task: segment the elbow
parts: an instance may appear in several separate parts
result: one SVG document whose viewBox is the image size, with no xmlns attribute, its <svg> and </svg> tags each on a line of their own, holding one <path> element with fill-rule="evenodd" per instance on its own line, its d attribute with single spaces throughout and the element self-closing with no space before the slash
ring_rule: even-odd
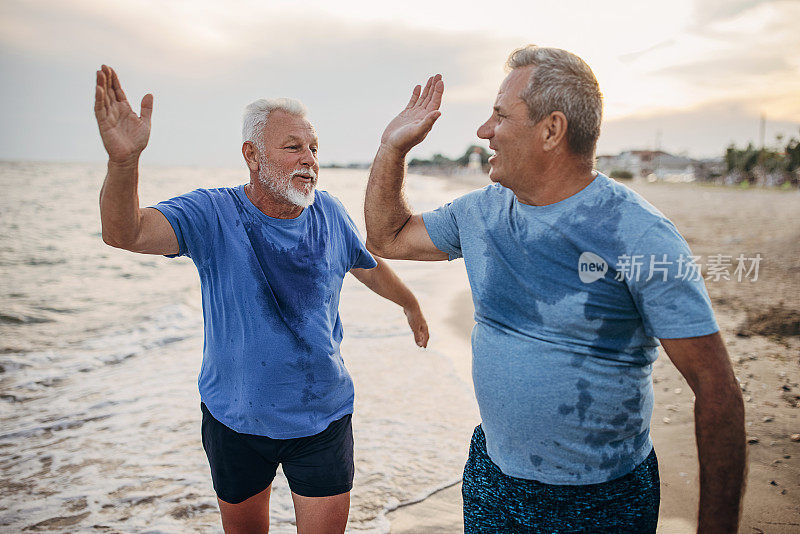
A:
<svg viewBox="0 0 800 534">
<path fill-rule="evenodd" d="M 398 259 L 398 257 L 392 253 L 392 249 L 384 243 L 377 243 L 368 236 L 366 242 L 365 242 L 367 250 L 372 254 L 380 257 L 386 259 Z"/>
<path fill-rule="evenodd" d="M 119 241 L 118 241 L 112 236 L 104 232 L 103 231 L 102 236 L 103 242 L 107 245 L 116 248 L 124 248 Z"/>
<path fill-rule="evenodd" d="M 121 238 L 103 229 L 102 234 L 102 239 L 105 244 L 114 248 L 126 250 L 132 250 L 133 244 L 130 240 L 119 239 Z"/>
</svg>

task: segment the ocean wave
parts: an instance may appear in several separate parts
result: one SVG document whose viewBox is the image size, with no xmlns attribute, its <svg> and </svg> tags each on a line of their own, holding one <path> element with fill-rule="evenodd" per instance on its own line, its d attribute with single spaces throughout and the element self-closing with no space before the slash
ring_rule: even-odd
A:
<svg viewBox="0 0 800 534">
<path fill-rule="evenodd" d="M 15 313 L 0 313 L 0 324 L 17 325 L 51 323 L 56 321 L 51 318 L 39 315 Z"/>
<path fill-rule="evenodd" d="M 0 434 L 0 441 L 13 440 L 20 438 L 27 438 L 45 433 L 78 428 L 87 423 L 106 419 L 112 416 L 110 413 L 96 416 L 77 419 L 69 419 L 57 422 L 47 425 L 37 425 L 31 426 L 8 433 L 4 434 Z"/>
</svg>

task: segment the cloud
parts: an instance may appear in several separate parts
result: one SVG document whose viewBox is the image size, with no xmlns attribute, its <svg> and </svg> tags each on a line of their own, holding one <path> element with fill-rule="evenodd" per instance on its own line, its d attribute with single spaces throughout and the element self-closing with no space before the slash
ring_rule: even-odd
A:
<svg viewBox="0 0 800 534">
<path fill-rule="evenodd" d="M 644 49 L 633 52 L 620 55 L 619 58 L 623 63 L 631 63 L 654 52 L 664 49 L 668 49 L 676 44 L 676 40 L 671 38 L 657 43 Z"/>
<path fill-rule="evenodd" d="M 729 19 L 739 15 L 761 4 L 776 3 L 780 3 L 780 1 L 772 0 L 697 0 L 694 7 L 694 11 L 693 15 L 695 27 L 700 28 L 707 24 Z"/>
<path fill-rule="evenodd" d="M 0 156 L 39 157 L 43 153 L 54 159 L 102 159 L 90 107 L 94 71 L 102 61 L 115 67 L 135 108 L 145 91 L 156 96 L 153 135 L 145 156 L 155 162 L 208 163 L 232 164 L 239 161 L 239 122 L 244 104 L 262 96 L 293 96 L 307 103 L 320 134 L 322 161 L 367 161 L 373 157 L 382 128 L 405 104 L 413 86 L 439 71 L 446 77 L 447 93 L 443 117 L 426 145 L 435 151 L 459 152 L 474 140 L 474 131 L 487 112 L 503 74 L 503 61 L 516 43 L 469 32 L 439 32 L 384 23 L 361 24 L 339 19 L 259 11 L 252 17 L 197 17 L 192 21 L 178 21 L 170 28 L 157 18 L 145 24 L 144 15 L 128 7 L 117 12 L 92 2 L 38 4 L 35 9 L 21 2 L 11 2 L 4 7 L 8 16 L 0 28 L 20 27 L 24 30 L 1 33 L 5 53 L 0 59 L 2 71 L 16 74 L 0 83 L 0 107 L 6 119 L 0 139 Z M 211 34 L 210 44 L 202 42 Z"/>
<path fill-rule="evenodd" d="M 800 47 L 800 34 L 797 30 L 797 24 L 800 19 L 800 3 L 788 1 L 747 1 L 735 2 L 701 1 L 698 5 L 692 24 L 678 35 L 653 47 L 621 58 L 629 67 L 654 84 L 669 88 L 669 106 L 687 108 L 703 103 L 738 101 L 748 108 L 757 107 L 788 121 L 800 121 L 800 103 L 792 103 L 791 94 L 800 94 L 800 60 L 795 53 Z M 654 109 L 658 106 L 641 106 L 635 113 Z"/>
<path fill-rule="evenodd" d="M 598 153 L 611 154 L 628 149 L 653 149 L 657 146 L 663 150 L 675 153 L 687 153 L 696 157 L 718 157 L 723 155 L 726 147 L 732 143 L 742 147 L 751 142 L 755 144 L 759 143 L 760 114 L 745 102 L 732 101 L 715 103 L 686 110 L 635 117 L 630 117 L 607 121 L 603 124 L 601 136 L 598 145 Z M 785 121 L 766 114 L 765 142 L 769 145 L 774 144 L 776 135 L 781 134 L 785 141 L 792 137 L 800 140 L 800 121 Z"/>
<path fill-rule="evenodd" d="M 680 65 L 670 66 L 655 72 L 661 76 L 678 78 L 685 82 L 698 86 L 717 87 L 721 85 L 735 84 L 749 81 L 742 78 L 757 77 L 763 80 L 764 76 L 793 72 L 796 68 L 788 58 L 775 56 L 755 50 L 751 55 L 739 57 L 730 57 L 696 61 Z"/>
<path fill-rule="evenodd" d="M 800 13 L 790 2 L 738 2 L 734 10 L 719 2 L 703 2 L 695 12 L 688 0 L 678 0 L 668 6 L 649 6 L 614 0 L 600 8 L 588 2 L 577 11 L 569 5 L 517 6 L 498 0 L 492 9 L 504 16 L 496 21 L 483 12 L 456 6 L 436 6 L 436 15 L 455 9 L 445 28 L 437 28 L 436 16 L 400 15 L 401 11 L 425 4 L 368 6 L 363 0 L 351 0 L 335 6 L 315 0 L 301 6 L 285 0 L 267 3 L 232 0 L 224 4 L 204 0 L 184 1 L 6 0 L 0 4 L 0 112 L 5 117 L 0 137 L 0 158 L 103 159 L 91 111 L 94 71 L 102 62 L 116 67 L 135 108 L 145 91 L 156 96 L 153 135 L 145 156 L 154 162 L 236 164 L 239 160 L 239 120 L 244 104 L 262 96 L 293 96 L 306 102 L 321 137 L 321 156 L 324 161 L 369 161 L 384 126 L 405 103 L 414 84 L 439 71 L 445 76 L 446 88 L 443 116 L 416 155 L 459 154 L 476 139 L 475 130 L 488 114 L 501 78 L 507 53 L 528 41 L 574 49 L 594 68 L 606 97 L 607 118 L 661 116 L 671 111 L 734 102 L 747 116 L 765 111 L 777 119 L 800 118 L 798 61 L 791 52 L 800 46 L 791 23 Z M 726 131 L 718 131 L 711 138 L 724 147 Z"/>
</svg>

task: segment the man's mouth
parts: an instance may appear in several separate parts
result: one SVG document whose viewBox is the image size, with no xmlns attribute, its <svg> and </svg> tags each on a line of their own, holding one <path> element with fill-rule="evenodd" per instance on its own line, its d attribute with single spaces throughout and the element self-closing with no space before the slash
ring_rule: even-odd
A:
<svg viewBox="0 0 800 534">
<path fill-rule="evenodd" d="M 295 171 L 291 174 L 293 178 L 299 178 L 302 182 L 308 183 L 315 184 L 317 179 L 316 173 L 312 171 Z"/>
</svg>

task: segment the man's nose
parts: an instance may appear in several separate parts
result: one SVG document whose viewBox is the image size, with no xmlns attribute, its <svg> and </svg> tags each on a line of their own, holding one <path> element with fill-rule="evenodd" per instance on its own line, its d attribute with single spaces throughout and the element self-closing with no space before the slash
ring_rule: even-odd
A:
<svg viewBox="0 0 800 534">
<path fill-rule="evenodd" d="M 491 119 L 489 119 L 478 128 L 477 132 L 477 136 L 482 139 L 490 139 L 493 135 L 493 129 L 491 125 L 490 126 Z"/>
<path fill-rule="evenodd" d="M 311 148 L 307 148 L 302 152 L 300 161 L 301 165 L 312 166 L 316 163 L 316 156 Z"/>
</svg>

